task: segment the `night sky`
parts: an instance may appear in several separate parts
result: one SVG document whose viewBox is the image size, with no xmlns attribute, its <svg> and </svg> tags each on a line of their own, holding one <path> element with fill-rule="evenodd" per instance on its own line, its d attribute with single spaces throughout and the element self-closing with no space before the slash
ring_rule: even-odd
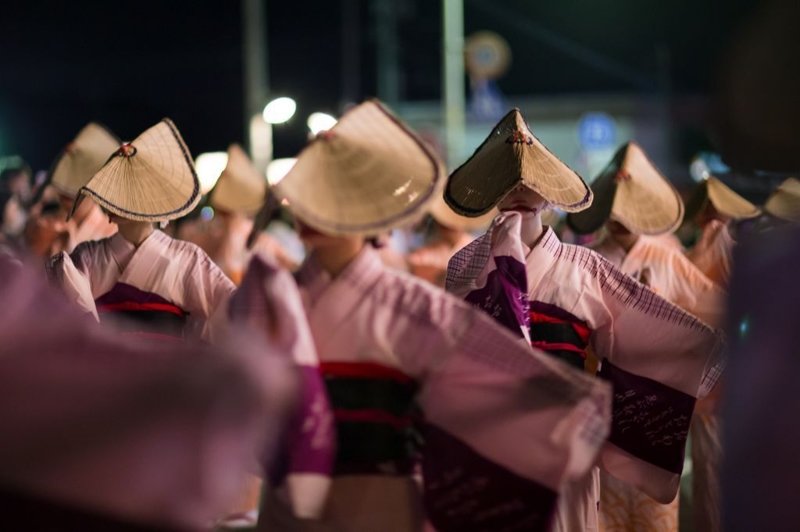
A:
<svg viewBox="0 0 800 532">
<path fill-rule="evenodd" d="M 18 152 L 36 168 L 47 168 L 62 146 L 89 120 L 100 121 L 127 140 L 167 115 L 176 122 L 193 154 L 224 149 L 230 142 L 243 140 L 241 10 L 238 0 L 151 0 L 130 2 L 33 0 L 25 2 L 4 2 L 0 14 L 0 156 Z M 500 82 L 501 90 L 510 95 L 601 92 L 651 93 L 659 89 L 658 49 L 667 52 L 671 90 L 675 93 L 706 93 L 711 87 L 715 63 L 742 23 L 749 19 L 757 0 L 699 1 L 615 0 L 611 2 L 507 0 L 464 0 L 466 33 L 488 28 L 501 34 L 510 42 L 514 60 L 509 72 Z M 267 1 L 270 88 L 273 96 L 290 95 L 298 101 L 298 112 L 293 121 L 276 129 L 276 156 L 291 156 L 303 145 L 305 117 L 313 111 L 338 112 L 343 101 L 341 1 Z M 438 100 L 440 93 L 441 6 L 437 0 L 393 0 L 397 10 L 401 98 L 411 100 Z M 356 99 L 376 94 L 374 7 L 369 0 L 361 0 L 358 26 L 360 77 Z"/>
</svg>

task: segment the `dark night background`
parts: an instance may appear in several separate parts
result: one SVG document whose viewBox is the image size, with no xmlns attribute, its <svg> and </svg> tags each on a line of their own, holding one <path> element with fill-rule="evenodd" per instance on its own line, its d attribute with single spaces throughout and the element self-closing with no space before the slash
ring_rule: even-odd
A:
<svg viewBox="0 0 800 532">
<path fill-rule="evenodd" d="M 123 138 L 131 138 L 166 115 L 179 126 L 193 154 L 222 149 L 243 137 L 241 19 L 239 0 L 189 1 L 185 0 L 121 2 L 35 0 L 27 2 L 4 2 L 0 16 L 0 155 L 19 153 L 36 168 L 46 168 L 62 146 L 89 120 L 101 121 Z M 485 28 L 500 33 L 510 42 L 513 55 L 512 68 L 499 84 L 508 95 L 605 92 L 650 93 L 659 90 L 659 48 L 668 60 L 672 94 L 705 94 L 712 88 L 715 63 L 739 26 L 750 18 L 757 0 L 699 1 L 661 1 L 617 0 L 612 2 L 505 0 L 465 0 L 465 34 Z M 296 117 L 276 130 L 276 156 L 291 156 L 304 144 L 306 115 L 314 111 L 339 112 L 342 102 L 342 3 L 338 1 L 267 1 L 270 95 L 291 95 L 299 103 Z M 434 100 L 440 98 L 441 3 L 433 0 L 396 0 L 402 100 Z M 376 60 L 372 2 L 361 0 L 359 28 L 361 73 L 355 100 L 376 93 Z"/>
</svg>

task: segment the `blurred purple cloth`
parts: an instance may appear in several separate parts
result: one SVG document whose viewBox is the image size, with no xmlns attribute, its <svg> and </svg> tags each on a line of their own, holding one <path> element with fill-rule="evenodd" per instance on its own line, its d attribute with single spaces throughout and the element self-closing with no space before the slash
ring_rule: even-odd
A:
<svg viewBox="0 0 800 532">
<path fill-rule="evenodd" d="M 800 410 L 800 395 L 797 390 L 800 379 L 800 291 L 800 229 L 777 230 L 741 244 L 736 253 L 730 296 L 728 327 L 730 335 L 730 354 L 723 400 L 723 443 L 725 449 L 721 474 L 724 530 L 735 531 L 767 530 L 772 531 L 797 530 L 800 517 L 797 495 L 800 491 L 800 428 L 797 417 Z"/>
<path fill-rule="evenodd" d="M 0 258 L 0 427 L 0 490 L 8 495 L 49 501 L 57 520 L 59 506 L 122 521 L 176 529 L 205 529 L 228 507 L 263 447 L 271 447 L 291 404 L 295 377 L 283 357 L 274 355 L 275 348 L 242 332 L 235 343 L 229 340 L 216 347 L 198 344 L 139 344 L 99 327 L 31 273 Z M 0 514 L 1 530 L 31 530 L 23 514 Z M 48 530 L 75 530 L 67 521 L 52 523 Z"/>
</svg>

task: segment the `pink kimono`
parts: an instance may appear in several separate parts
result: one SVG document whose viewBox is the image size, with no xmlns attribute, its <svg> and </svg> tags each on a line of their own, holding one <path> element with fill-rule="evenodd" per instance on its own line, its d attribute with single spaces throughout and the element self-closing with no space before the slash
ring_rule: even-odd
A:
<svg viewBox="0 0 800 532">
<path fill-rule="evenodd" d="M 119 233 L 110 238 L 80 244 L 70 256 L 63 252 L 52 258 L 48 266 L 49 274 L 85 312 L 95 314 L 101 322 L 110 322 L 127 333 L 153 338 L 170 339 L 198 336 L 208 339 L 210 326 L 209 319 L 213 313 L 235 288 L 233 284 L 200 248 L 190 243 L 173 239 L 156 229 L 138 248 L 129 242 Z"/>
<path fill-rule="evenodd" d="M 273 446 L 292 401 L 294 378 L 291 370 L 274 348 L 243 332 L 235 335 L 236 342 L 213 348 L 199 343 L 145 344 L 95 325 L 34 276 L 0 258 L 0 291 L 11 305 L 0 306 L 0 423 L 3 427 L 0 448 L 0 529 L 12 531 L 78 530 L 83 531 L 125 531 L 208 530 L 220 513 L 228 507 L 255 455 Z M 47 309 L 47 320 L 42 322 L 42 308 Z"/>
<path fill-rule="evenodd" d="M 612 429 L 602 454 L 602 467 L 613 476 L 636 487 L 664 504 L 675 498 L 683 463 L 684 447 L 697 395 L 712 388 L 718 375 L 717 356 L 721 342 L 718 333 L 621 272 L 595 252 L 582 247 L 562 244 L 549 226 L 532 250 L 520 241 L 522 217 L 517 213 L 506 213 L 497 218 L 489 232 L 456 254 L 449 265 L 447 289 L 494 315 L 496 319 L 521 336 L 529 331 L 531 344 L 577 367 L 591 367 L 587 353 L 600 360 L 599 376 L 614 385 Z M 599 472 L 595 469 L 591 478 L 578 485 L 561 501 L 555 530 L 598 530 Z"/>
<path fill-rule="evenodd" d="M 468 234 L 464 234 L 455 245 L 452 245 L 444 239 L 440 239 L 429 243 L 409 254 L 408 259 L 409 269 L 412 274 L 440 287 L 444 287 L 447 270 L 447 265 L 450 259 L 455 252 L 469 244 L 474 238 Z"/>
<path fill-rule="evenodd" d="M 567 480 L 582 477 L 594 462 L 607 428 L 610 398 L 605 384 L 565 367 L 513 337 L 480 312 L 420 280 L 384 267 L 375 250 L 367 247 L 333 280 L 310 255 L 297 274 L 328 394 L 334 410 L 338 441 L 333 483 L 324 518 L 337 530 L 378 530 L 382 532 L 420 530 L 423 522 L 422 499 L 429 520 L 439 532 L 474 530 L 547 530 L 558 493 Z M 413 476 L 421 443 L 423 494 Z"/>
<path fill-rule="evenodd" d="M 711 280 L 721 286 L 727 286 L 731 273 L 733 248 L 735 243 L 726 224 L 718 220 L 712 220 L 704 227 L 699 241 L 687 253 L 688 259 Z"/>
<path fill-rule="evenodd" d="M 698 317 L 706 323 L 719 326 L 723 319 L 722 314 L 725 294 L 722 289 L 709 279 L 694 265 L 686 258 L 681 250 L 662 243 L 662 239 L 641 235 L 632 248 L 627 252 L 612 239 L 607 237 L 592 247 L 616 267 L 648 287 L 665 299 Z"/>
</svg>

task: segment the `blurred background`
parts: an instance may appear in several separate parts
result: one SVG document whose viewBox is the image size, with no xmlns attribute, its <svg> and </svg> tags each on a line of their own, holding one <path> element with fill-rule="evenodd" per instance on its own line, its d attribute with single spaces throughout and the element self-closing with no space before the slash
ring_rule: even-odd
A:
<svg viewBox="0 0 800 532">
<path fill-rule="evenodd" d="M 593 178 L 621 143 L 635 138 L 664 173 L 683 189 L 691 185 L 690 161 L 699 153 L 715 151 L 715 140 L 708 127 L 709 97 L 714 92 L 717 67 L 739 32 L 758 10 L 758 0 L 683 0 L 667 2 L 628 0 L 605 2 L 506 0 L 242 0 L 117 2 L 37 0 L 4 3 L 0 20 L 0 157 L 19 155 L 36 170 L 47 169 L 62 147 L 91 119 L 102 123 L 127 140 L 167 115 L 177 123 L 193 155 L 224 150 L 231 141 L 249 144 L 257 163 L 296 155 L 308 139 L 310 114 L 322 112 L 337 118 L 350 104 L 377 95 L 446 156 L 450 170 L 464 161 L 511 106 L 520 106 L 536 136 L 587 180 Z M 266 126 L 252 122 L 270 101 L 285 96 L 295 101 L 295 111 L 287 121 Z M 729 181 L 752 197 L 764 194 L 783 178 L 737 181 L 735 171 Z"/>
</svg>

